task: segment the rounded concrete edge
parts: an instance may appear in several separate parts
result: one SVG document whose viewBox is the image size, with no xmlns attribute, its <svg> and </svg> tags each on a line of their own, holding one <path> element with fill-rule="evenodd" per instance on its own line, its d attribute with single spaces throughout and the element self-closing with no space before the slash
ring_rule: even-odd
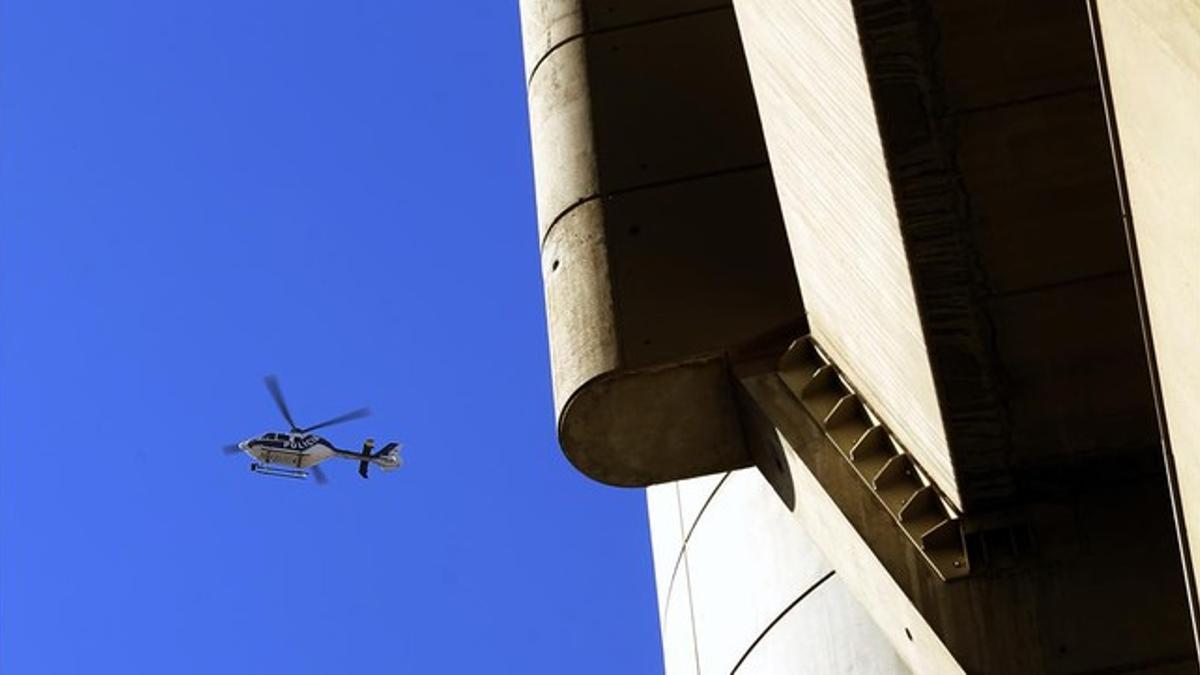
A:
<svg viewBox="0 0 1200 675">
<path fill-rule="evenodd" d="M 638 487 L 687 478 L 748 466 L 752 461 L 746 449 L 724 355 L 711 355 L 690 360 L 641 370 L 610 371 L 588 381 L 571 392 L 559 415 L 559 441 L 567 457 L 577 469 L 595 480 L 615 486 Z"/>
</svg>

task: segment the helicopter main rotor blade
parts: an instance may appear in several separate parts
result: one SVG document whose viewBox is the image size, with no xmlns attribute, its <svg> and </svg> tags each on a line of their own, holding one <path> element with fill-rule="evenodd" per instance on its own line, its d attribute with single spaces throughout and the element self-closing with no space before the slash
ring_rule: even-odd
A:
<svg viewBox="0 0 1200 675">
<path fill-rule="evenodd" d="M 327 477 L 322 468 L 318 465 L 313 465 L 307 468 L 318 485 L 325 485 L 328 481 Z"/>
<path fill-rule="evenodd" d="M 242 452 L 242 449 L 236 445 L 232 444 L 222 447 L 224 454 L 229 455 L 237 454 Z"/>
<path fill-rule="evenodd" d="M 270 375 L 265 378 L 265 383 L 281 413 L 290 426 L 293 431 L 297 430 L 297 426 L 293 420 L 287 407 L 280 387 L 277 379 L 274 375 Z"/>
<path fill-rule="evenodd" d="M 297 430 L 302 433 L 307 433 L 322 428 L 361 418 L 368 416 L 370 412 L 368 408 L 363 408 L 347 413 L 315 425 L 302 429 Z"/>
</svg>

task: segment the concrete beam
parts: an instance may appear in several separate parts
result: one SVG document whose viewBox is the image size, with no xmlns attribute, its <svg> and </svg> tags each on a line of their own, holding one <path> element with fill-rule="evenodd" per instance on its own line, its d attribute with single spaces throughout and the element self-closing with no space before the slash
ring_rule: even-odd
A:
<svg viewBox="0 0 1200 675">
<path fill-rule="evenodd" d="M 769 359 L 738 368 L 744 388 L 760 416 L 746 416 L 756 453 L 777 456 L 780 469 L 770 476 L 778 494 L 795 494 L 789 506 L 914 672 L 1026 673 L 1193 672 L 1196 666 L 1189 621 L 1161 471 L 1153 462 L 1090 467 L 1074 475 L 1046 476 L 1039 499 L 1029 499 L 1015 515 L 1028 529 L 1028 537 L 1013 539 L 1008 528 L 992 529 L 988 517 L 967 523 L 972 573 L 955 581 L 941 581 L 825 430 L 788 388 Z"/>
<path fill-rule="evenodd" d="M 1153 410 L 1112 167 L 1085 3 L 1009 2 L 962 3 L 948 0 L 735 0 L 796 266 L 814 336 L 826 347 L 958 509 L 969 511 L 1019 503 L 1029 474 L 1102 456 L 1144 453 L 1156 443 Z"/>
</svg>

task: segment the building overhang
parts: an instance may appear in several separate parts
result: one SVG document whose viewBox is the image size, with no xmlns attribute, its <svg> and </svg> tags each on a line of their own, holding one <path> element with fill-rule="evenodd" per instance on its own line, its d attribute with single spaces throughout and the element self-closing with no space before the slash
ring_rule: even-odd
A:
<svg viewBox="0 0 1200 675">
<path fill-rule="evenodd" d="M 773 333 L 805 332 L 804 314 L 732 4 L 710 2 L 626 3 L 613 13 L 588 0 L 527 0 L 522 3 L 542 265 L 559 436 L 565 454 L 584 474 L 611 485 L 640 486 L 748 466 L 726 355 Z"/>
</svg>

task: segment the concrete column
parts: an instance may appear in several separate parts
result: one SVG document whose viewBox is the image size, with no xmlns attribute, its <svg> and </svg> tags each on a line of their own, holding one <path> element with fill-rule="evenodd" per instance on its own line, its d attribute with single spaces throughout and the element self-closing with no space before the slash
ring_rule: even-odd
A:
<svg viewBox="0 0 1200 675">
<path fill-rule="evenodd" d="M 803 326 L 803 314 L 733 11 L 728 1 L 676 0 L 613 3 L 596 0 L 523 0 L 522 7 L 540 237 L 559 437 L 565 453 L 582 472 L 606 483 L 629 486 L 685 478 L 748 465 L 727 373 L 727 352 L 771 332 Z"/>
<path fill-rule="evenodd" d="M 706 673 L 867 673 L 883 675 L 909 672 L 888 642 L 759 471 L 753 468 L 649 487 L 647 492 L 667 675 Z"/>
</svg>

